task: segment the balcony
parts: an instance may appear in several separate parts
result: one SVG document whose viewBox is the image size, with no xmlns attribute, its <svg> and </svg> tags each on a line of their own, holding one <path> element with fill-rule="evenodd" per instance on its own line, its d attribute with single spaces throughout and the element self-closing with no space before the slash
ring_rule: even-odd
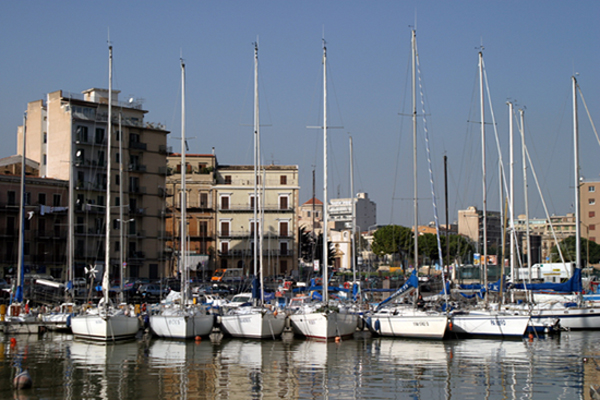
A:
<svg viewBox="0 0 600 400">
<path fill-rule="evenodd" d="M 144 216 L 146 215 L 146 211 L 145 208 L 130 208 L 129 211 L 129 215 L 138 216 Z"/>
<path fill-rule="evenodd" d="M 246 249 L 248 250 L 230 250 L 226 252 L 219 251 L 218 254 L 220 257 L 243 258 L 253 258 L 254 254 L 253 250 Z M 263 257 L 293 257 L 295 253 L 291 250 L 263 250 Z"/>
<path fill-rule="evenodd" d="M 143 151 L 147 150 L 147 143 L 137 142 L 130 141 L 129 144 L 129 149 L 132 150 L 130 149 L 145 150 Z"/>
<path fill-rule="evenodd" d="M 140 251 L 136 251 L 138 252 L 132 252 L 128 254 L 128 258 L 131 260 L 137 260 L 135 261 L 143 260 L 146 258 L 145 253 Z"/>
<path fill-rule="evenodd" d="M 139 194 L 146 194 L 146 187 L 140 187 L 136 185 L 130 185 L 129 190 L 130 193 Z"/>
<path fill-rule="evenodd" d="M 247 205 L 248 204 L 242 205 L 231 205 L 231 204 L 224 208 L 220 205 L 218 211 L 222 213 L 246 213 L 253 212 L 254 210 L 253 206 Z M 266 205 L 262 210 L 268 213 L 290 213 L 294 212 L 294 208 L 289 206 L 286 208 L 282 208 L 277 205 Z"/>
<path fill-rule="evenodd" d="M 147 165 L 135 164 L 129 164 L 128 169 L 129 172 L 144 173 L 145 173 L 147 169 L 146 166 Z"/>
<path fill-rule="evenodd" d="M 172 146 L 160 145 L 159 146 L 159 153 L 162 154 L 171 154 L 172 152 Z"/>
</svg>

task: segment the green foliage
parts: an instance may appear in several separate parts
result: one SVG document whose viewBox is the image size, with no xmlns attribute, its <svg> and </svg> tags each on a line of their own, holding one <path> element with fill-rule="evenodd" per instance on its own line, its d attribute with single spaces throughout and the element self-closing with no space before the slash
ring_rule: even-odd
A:
<svg viewBox="0 0 600 400">
<path fill-rule="evenodd" d="M 410 228 L 397 225 L 388 225 L 377 230 L 374 235 L 374 239 L 371 247 L 374 254 L 381 256 L 388 254 L 403 253 L 412 259 L 414 244 L 413 233 Z M 448 235 L 449 247 L 449 251 L 452 258 L 459 257 L 463 258 L 475 251 L 473 245 L 469 240 L 462 236 L 458 235 Z M 419 255 L 427 257 L 434 262 L 439 261 L 437 241 L 437 235 L 427 233 L 419 236 Z M 440 238 L 443 256 L 446 257 L 446 239 L 443 234 Z"/>
<path fill-rule="evenodd" d="M 580 238 L 581 259 L 583 264 L 586 264 L 588 259 L 588 253 L 589 255 L 589 263 L 596 264 L 600 262 L 600 245 L 592 241 L 589 241 L 584 238 Z M 570 236 L 560 242 L 560 249 L 566 262 L 571 262 L 576 260 L 576 253 L 575 249 L 576 247 L 575 236 Z M 551 248 L 551 262 L 560 262 L 560 256 L 556 245 Z"/>
</svg>

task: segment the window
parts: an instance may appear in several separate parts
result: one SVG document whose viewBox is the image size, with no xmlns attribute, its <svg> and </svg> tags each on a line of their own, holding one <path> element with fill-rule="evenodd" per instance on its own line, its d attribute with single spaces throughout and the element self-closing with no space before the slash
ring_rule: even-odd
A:
<svg viewBox="0 0 600 400">
<path fill-rule="evenodd" d="M 46 226 L 45 222 L 46 222 L 44 218 L 39 218 L 38 221 L 38 229 L 39 233 L 38 236 L 44 236 Z"/>
<path fill-rule="evenodd" d="M 120 243 L 122 242 L 118 241 L 115 241 L 114 244 L 114 249 L 116 252 L 120 252 Z"/>
<path fill-rule="evenodd" d="M 591 231 L 595 230 L 595 224 L 590 224 L 589 226 L 589 230 Z"/>
<path fill-rule="evenodd" d="M 288 197 L 286 196 L 280 196 L 279 199 L 279 209 L 282 210 L 287 210 L 288 208 Z"/>
<path fill-rule="evenodd" d="M 59 194 L 53 194 L 53 206 L 55 207 L 59 207 L 61 204 L 61 195 Z"/>
<path fill-rule="evenodd" d="M 104 143 L 104 129 L 102 128 L 96 128 L 95 133 L 95 142 L 96 144 L 100 144 Z"/>
<path fill-rule="evenodd" d="M 221 224 L 221 236 L 229 236 L 229 228 L 230 226 L 229 221 L 222 221 Z"/>
<path fill-rule="evenodd" d="M 287 256 L 288 254 L 288 243 L 286 242 L 280 242 L 280 256 Z"/>
<path fill-rule="evenodd" d="M 254 234 L 255 230 L 254 230 L 255 228 L 255 224 L 260 230 L 260 226 L 259 223 L 257 223 L 253 221 L 251 222 L 250 223 L 250 233 L 253 234 Z"/>
<path fill-rule="evenodd" d="M 591 205 L 595 205 L 595 200 L 594 198 L 590 198 L 589 200 L 588 198 L 588 204 Z"/>
<path fill-rule="evenodd" d="M 120 221 L 117 219 L 113 219 L 113 224 L 112 228 L 113 230 L 117 230 L 120 229 Z"/>
<path fill-rule="evenodd" d="M 223 255 L 227 255 L 228 253 L 229 246 L 229 242 L 221 242 L 221 252 Z"/>
<path fill-rule="evenodd" d="M 208 233 L 208 222 L 206 221 L 199 221 L 199 232 L 201 237 L 206 237 Z"/>
<path fill-rule="evenodd" d="M 27 205 L 31 205 L 31 192 L 27 192 L 25 193 L 24 204 Z"/>
<path fill-rule="evenodd" d="M 44 132 L 43 137 L 43 143 L 47 143 L 47 134 L 48 133 Z"/>
<path fill-rule="evenodd" d="M 208 208 L 208 194 L 206 193 L 200 193 L 200 207 L 203 208 Z"/>
<path fill-rule="evenodd" d="M 224 210 L 228 210 L 229 208 L 229 197 L 227 196 L 222 196 L 221 199 L 221 209 Z"/>
<path fill-rule="evenodd" d="M 286 185 L 287 183 L 287 176 L 285 175 L 281 175 L 280 178 L 280 184 L 282 185 Z"/>
<path fill-rule="evenodd" d="M 595 186 L 592 186 L 592 185 L 588 187 L 588 192 L 591 192 L 589 193 L 595 192 Z"/>
<path fill-rule="evenodd" d="M 589 241 L 596 242 L 596 238 L 594 237 L 589 237 Z"/>
<path fill-rule="evenodd" d="M 250 202 L 250 209 L 252 209 L 253 210 L 255 206 L 255 198 L 252 194 L 249 198 Z"/>
<path fill-rule="evenodd" d="M 47 155 L 45 154 L 43 154 L 43 165 L 47 165 Z"/>
<path fill-rule="evenodd" d="M 46 194 L 44 193 L 39 193 L 38 196 L 38 204 L 41 205 L 46 205 Z"/>
<path fill-rule="evenodd" d="M 88 128 L 84 126 L 77 126 L 76 129 L 76 141 L 80 143 L 87 143 L 88 141 Z"/>
<path fill-rule="evenodd" d="M 288 235 L 288 222 L 286 221 L 280 221 L 279 226 L 279 230 L 281 238 L 282 237 L 287 237 Z"/>
<path fill-rule="evenodd" d="M 81 234 L 85 233 L 84 232 L 84 217 L 82 217 L 78 216 L 75 228 L 75 232 Z"/>
<path fill-rule="evenodd" d="M 116 185 L 120 185 L 120 174 L 116 174 L 115 179 L 115 183 Z"/>
<path fill-rule="evenodd" d="M 7 205 L 12 206 L 16 205 L 16 192 L 14 191 L 8 191 L 7 194 Z"/>
<path fill-rule="evenodd" d="M 594 218 L 595 216 L 595 211 L 589 211 L 589 218 Z"/>
<path fill-rule="evenodd" d="M 232 182 L 232 177 L 230 175 L 226 175 L 224 178 L 225 182 L 223 183 L 227 184 L 231 184 Z"/>
<path fill-rule="evenodd" d="M 120 206 L 120 198 L 118 195 L 115 199 L 115 206 Z"/>
</svg>

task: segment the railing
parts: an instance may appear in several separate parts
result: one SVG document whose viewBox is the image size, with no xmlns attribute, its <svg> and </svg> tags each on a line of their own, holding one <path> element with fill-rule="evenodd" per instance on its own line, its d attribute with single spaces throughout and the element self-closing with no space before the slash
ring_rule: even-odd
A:
<svg viewBox="0 0 600 400">
<path fill-rule="evenodd" d="M 147 148 L 147 144 L 142 142 L 138 142 L 130 141 L 129 144 L 129 148 L 132 149 L 146 150 Z"/>
<path fill-rule="evenodd" d="M 226 252 L 218 251 L 218 255 L 222 257 L 236 257 L 251 258 L 255 255 L 253 250 L 229 250 Z M 294 251 L 290 250 L 285 251 L 279 250 L 263 250 L 262 254 L 264 258 L 265 257 L 290 257 L 294 256 Z"/>
<path fill-rule="evenodd" d="M 244 205 L 240 204 L 229 204 L 227 208 L 223 208 L 220 204 L 218 210 L 221 212 L 253 212 L 254 210 L 253 206 L 245 204 Z M 289 206 L 286 208 L 282 208 L 278 205 L 267 205 L 262 208 L 263 211 L 268 212 L 280 212 L 282 213 L 293 212 L 293 207 Z"/>
<path fill-rule="evenodd" d="M 146 168 L 147 169 L 145 165 L 137 164 L 129 164 L 128 170 L 131 172 L 146 172 Z"/>
</svg>

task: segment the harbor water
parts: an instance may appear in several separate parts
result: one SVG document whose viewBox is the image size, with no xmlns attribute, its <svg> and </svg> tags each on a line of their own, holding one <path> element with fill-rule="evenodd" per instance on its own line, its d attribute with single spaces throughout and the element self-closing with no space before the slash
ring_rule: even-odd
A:
<svg viewBox="0 0 600 400">
<path fill-rule="evenodd" d="M 353 339 L 339 342 L 325 342 L 302 340 L 287 334 L 280 340 L 254 341 L 222 338 L 219 334 L 200 341 L 177 341 L 143 338 L 128 342 L 103 344 L 74 340 L 71 335 L 52 333 L 42 335 L 3 337 L 0 343 L 0 399 L 316 399 L 590 399 L 590 385 L 600 384 L 600 332 L 565 332 L 557 337 L 508 341 L 472 339 L 466 340 L 422 341 L 371 337 L 368 332 L 358 332 Z M 33 383 L 33 388 L 19 391 L 13 389 L 13 379 L 20 368 L 29 370 Z"/>
</svg>

